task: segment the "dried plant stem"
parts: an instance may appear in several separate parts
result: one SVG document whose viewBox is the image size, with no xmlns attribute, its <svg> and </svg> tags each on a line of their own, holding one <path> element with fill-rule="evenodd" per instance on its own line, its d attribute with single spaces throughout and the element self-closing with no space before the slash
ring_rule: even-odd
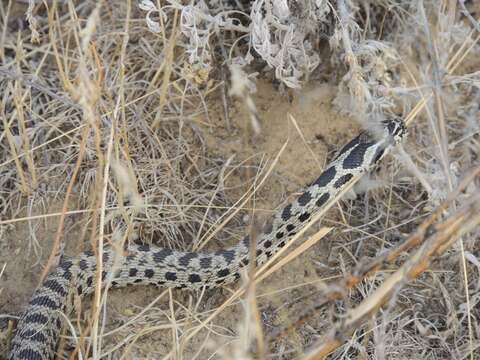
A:
<svg viewBox="0 0 480 360">
<path fill-rule="evenodd" d="M 9 148 L 16 166 L 17 172 L 21 182 L 21 189 L 22 193 L 27 194 L 29 190 L 28 184 L 22 167 L 18 156 L 14 138 L 7 120 L 7 117 L 2 115 L 2 120 L 7 141 L 8 141 Z M 2 113 L 4 113 L 4 110 L 2 106 Z"/>
<path fill-rule="evenodd" d="M 174 59 L 174 52 L 176 40 L 177 30 L 177 24 L 178 12 L 179 11 L 175 10 L 174 15 L 171 34 L 166 47 L 166 55 L 163 63 L 162 64 L 163 77 L 162 82 L 160 89 L 159 105 L 159 109 L 157 113 L 156 117 L 152 125 L 153 130 L 159 127 L 162 118 L 163 109 L 165 105 L 168 86 L 170 85 L 170 76 L 171 76 Z M 165 36 L 165 31 L 163 21 L 162 25 L 164 37 L 164 44 L 167 44 Z M 162 17 L 160 17 L 160 18 L 162 22 Z"/>
<path fill-rule="evenodd" d="M 39 280 L 39 284 L 41 284 L 50 271 L 51 268 L 60 248 L 60 242 L 64 224 L 65 218 L 67 212 L 71 194 L 77 178 L 84 155 L 85 151 L 86 143 L 88 139 L 89 127 L 85 126 L 82 132 L 82 138 L 79 149 L 79 152 L 72 175 L 67 188 L 61 210 L 54 241 L 50 254 L 44 269 L 41 275 Z"/>
</svg>

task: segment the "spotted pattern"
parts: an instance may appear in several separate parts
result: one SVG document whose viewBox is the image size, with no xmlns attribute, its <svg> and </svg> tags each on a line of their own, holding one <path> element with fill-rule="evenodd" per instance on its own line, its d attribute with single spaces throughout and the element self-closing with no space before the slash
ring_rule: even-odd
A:
<svg viewBox="0 0 480 360">
<path fill-rule="evenodd" d="M 289 220 L 292 215 L 291 211 L 292 207 L 292 204 L 289 204 L 285 206 L 281 214 L 281 216 L 282 220 L 287 221 Z"/>
<path fill-rule="evenodd" d="M 112 248 L 104 249 L 102 265 L 102 286 L 122 287 L 133 284 L 149 284 L 184 289 L 196 289 L 214 287 L 233 282 L 240 277 L 240 271 L 248 265 L 250 254 L 249 248 L 250 242 L 248 236 L 231 248 L 211 253 L 183 252 L 146 245 L 134 245 L 127 249 L 127 255 L 116 254 Z M 256 248 L 256 264 L 261 265 L 287 243 L 292 236 L 303 227 L 308 220 L 326 206 L 344 187 L 370 170 L 389 150 L 405 136 L 406 130 L 402 122 L 397 120 L 390 120 L 383 123 L 383 135 L 378 138 L 367 132 L 362 133 L 345 146 L 322 174 L 295 200 L 279 209 L 257 237 Z M 77 258 L 64 260 L 48 276 L 46 280 L 35 292 L 19 320 L 8 359 L 13 360 L 53 360 L 63 321 L 63 314 L 67 309 L 67 295 L 72 285 L 77 288 L 79 297 L 91 294 L 97 282 L 96 269 L 96 259 L 92 251 L 85 251 Z M 113 259 L 120 257 L 119 263 L 114 266 Z"/>
<path fill-rule="evenodd" d="M 314 183 L 314 185 L 316 185 L 319 187 L 324 187 L 328 185 L 335 177 L 337 173 L 336 166 L 334 165 L 330 167 L 325 171 L 324 171 Z"/>
<path fill-rule="evenodd" d="M 343 163 L 343 168 L 346 169 L 352 169 L 356 168 L 361 165 L 365 156 L 365 154 L 371 147 L 374 143 L 372 142 L 367 142 L 363 143 L 359 143 L 355 149 L 357 150 L 353 152 L 351 152 L 344 158 Z"/>
<path fill-rule="evenodd" d="M 305 192 L 300 196 L 299 197 L 297 201 L 300 206 L 304 206 L 308 204 L 312 199 L 312 196 L 310 192 Z"/>
<path fill-rule="evenodd" d="M 334 188 L 338 188 L 337 189 L 342 187 L 347 183 L 353 178 L 353 175 L 351 174 L 345 174 L 338 178 L 334 183 Z"/>
<path fill-rule="evenodd" d="M 329 200 L 330 196 L 330 194 L 328 193 L 324 193 L 319 197 L 318 198 L 315 203 L 317 207 L 321 207 Z"/>
<path fill-rule="evenodd" d="M 301 214 L 298 218 L 300 222 L 304 222 L 308 220 L 310 218 L 311 214 L 309 212 L 305 212 Z"/>
</svg>

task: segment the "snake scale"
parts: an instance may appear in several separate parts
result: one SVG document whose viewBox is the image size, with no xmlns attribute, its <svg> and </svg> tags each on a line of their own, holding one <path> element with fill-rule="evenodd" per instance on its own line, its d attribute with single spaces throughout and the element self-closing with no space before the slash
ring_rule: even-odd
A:
<svg viewBox="0 0 480 360">
<path fill-rule="evenodd" d="M 354 179 L 365 174 L 395 145 L 405 137 L 406 129 L 402 121 L 397 119 L 390 119 L 382 122 L 381 128 L 374 131 L 364 131 L 342 148 L 338 154 L 317 179 L 297 198 L 279 209 L 257 237 L 256 250 L 256 261 L 259 266 L 285 245 L 287 241 L 332 199 Z M 214 287 L 233 282 L 240 277 L 239 272 L 248 265 L 250 257 L 249 251 L 250 241 L 246 235 L 240 242 L 229 248 L 210 253 L 176 251 L 155 246 L 135 245 L 129 247 L 128 252 L 113 266 L 115 254 L 113 249 L 106 249 L 103 254 L 102 287 L 110 278 L 112 287 L 141 284 L 153 284 L 159 286 L 194 289 Z M 69 291 L 74 287 L 80 297 L 92 293 L 95 286 L 96 272 L 96 258 L 92 251 L 84 251 L 79 257 L 63 259 L 35 292 L 26 309 L 21 316 L 12 343 L 12 348 L 9 356 L 9 360 L 49 360 L 54 358 L 58 339 L 63 325 L 64 313 L 67 308 Z"/>
</svg>

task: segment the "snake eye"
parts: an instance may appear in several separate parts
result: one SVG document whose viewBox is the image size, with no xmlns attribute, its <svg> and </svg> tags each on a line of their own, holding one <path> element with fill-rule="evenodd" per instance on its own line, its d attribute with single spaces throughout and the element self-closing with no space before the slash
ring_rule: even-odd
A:
<svg viewBox="0 0 480 360">
<path fill-rule="evenodd" d="M 398 143 L 402 141 L 403 139 L 407 134 L 407 130 L 403 122 L 400 118 L 393 118 L 383 122 L 385 126 L 386 135 L 391 139 L 393 143 Z"/>
</svg>

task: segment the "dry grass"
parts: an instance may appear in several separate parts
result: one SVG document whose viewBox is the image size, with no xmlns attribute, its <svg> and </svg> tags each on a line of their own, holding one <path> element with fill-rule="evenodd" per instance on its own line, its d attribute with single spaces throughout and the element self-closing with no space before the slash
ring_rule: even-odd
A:
<svg viewBox="0 0 480 360">
<path fill-rule="evenodd" d="M 16 317 L 40 280 L 65 252 L 71 256 L 86 248 L 94 248 L 100 265 L 103 246 L 121 246 L 130 241 L 146 241 L 177 249 L 214 249 L 235 243 L 246 229 L 254 233 L 257 213 L 267 217 L 287 193 L 312 180 L 322 163 L 317 152 L 321 143 L 330 151 L 355 132 L 339 135 L 340 129 L 323 130 L 322 117 L 313 126 L 297 115 L 278 119 L 270 103 L 305 102 L 327 80 L 335 110 L 320 102 L 305 105 L 312 114 L 345 114 L 367 128 L 383 114 L 402 114 L 411 132 L 405 147 L 383 163 L 372 179 L 363 179 L 356 187 L 357 199 L 342 201 L 322 219 L 329 228 L 318 228 L 314 221 L 268 264 L 245 275 L 240 286 L 194 293 L 151 288 L 108 291 L 99 288 L 68 321 L 68 333 L 60 345 L 73 358 L 110 356 L 114 359 L 163 358 L 186 359 L 222 358 L 259 359 L 327 358 L 334 359 L 474 359 L 480 357 L 480 334 L 479 155 L 480 151 L 479 4 L 466 1 L 383 1 L 374 2 L 338 0 L 330 3 L 295 2 L 287 15 L 277 3 L 211 2 L 209 8 L 196 0 L 191 7 L 165 1 L 137 2 L 49 1 L 1 1 L 0 5 L 0 358 L 7 352 Z M 226 81 L 231 63 L 236 65 L 235 82 Z M 255 83 L 270 83 L 273 76 L 278 86 L 255 89 Z M 303 147 L 302 160 L 288 154 Z M 240 101 L 226 97 L 230 90 L 240 97 Z M 297 169 L 303 162 L 308 175 Z M 288 126 L 288 142 L 282 135 Z M 254 58 L 247 56 L 250 45 Z"/>
</svg>

